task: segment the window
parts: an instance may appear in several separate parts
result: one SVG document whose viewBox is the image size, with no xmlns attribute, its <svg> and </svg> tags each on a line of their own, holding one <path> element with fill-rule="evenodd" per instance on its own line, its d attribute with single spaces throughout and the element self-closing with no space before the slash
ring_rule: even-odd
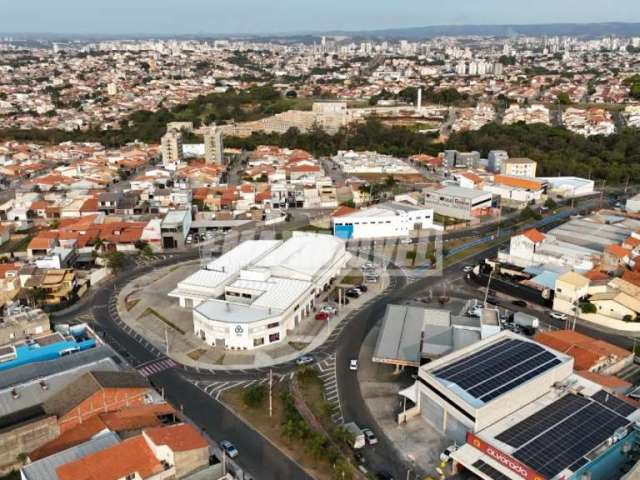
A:
<svg viewBox="0 0 640 480">
<path fill-rule="evenodd" d="M 272 343 L 280 340 L 280 333 L 269 334 L 269 342 Z"/>
<path fill-rule="evenodd" d="M 267 329 L 275 328 L 279 326 L 279 322 L 275 322 L 267 325 Z"/>
<path fill-rule="evenodd" d="M 258 338 L 254 338 L 253 341 L 253 346 L 256 347 L 264 345 L 264 337 L 260 337 Z"/>
<path fill-rule="evenodd" d="M 125 480 L 135 480 L 136 478 L 136 474 L 134 473 L 132 474 L 130 474 L 126 475 Z"/>
</svg>

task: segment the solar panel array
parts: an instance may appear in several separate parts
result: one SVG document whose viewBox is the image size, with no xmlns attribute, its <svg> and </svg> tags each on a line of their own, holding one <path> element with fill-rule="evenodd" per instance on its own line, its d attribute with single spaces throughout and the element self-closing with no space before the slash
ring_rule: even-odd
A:
<svg viewBox="0 0 640 480">
<path fill-rule="evenodd" d="M 625 402 L 610 394 L 603 390 L 601 390 L 592 396 L 592 398 L 601 404 L 606 406 L 611 409 L 623 416 L 627 417 L 637 410 L 635 407 Z"/>
<path fill-rule="evenodd" d="M 561 363 L 557 357 L 542 347 L 534 343 L 516 339 L 504 339 L 481 350 L 463 359 L 434 371 L 434 375 L 442 379 L 455 383 L 475 398 L 487 402 L 535 377 Z"/>
<path fill-rule="evenodd" d="M 550 479 L 568 467 L 575 471 L 587 462 L 584 456 L 611 436 L 618 429 L 631 424 L 626 418 L 596 401 L 570 394 L 565 396 L 495 437 L 517 449 L 512 456 Z"/>
<path fill-rule="evenodd" d="M 492 478 L 494 480 L 510 480 L 509 477 L 503 474 L 493 467 L 482 460 L 478 460 L 473 463 L 473 467 Z"/>
</svg>

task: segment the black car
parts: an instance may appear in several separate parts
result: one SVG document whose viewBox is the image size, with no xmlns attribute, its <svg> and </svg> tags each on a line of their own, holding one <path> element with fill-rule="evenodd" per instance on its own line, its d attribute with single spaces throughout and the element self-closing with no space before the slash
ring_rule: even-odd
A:
<svg viewBox="0 0 640 480">
<path fill-rule="evenodd" d="M 514 305 L 525 308 L 526 306 L 527 308 L 527 303 L 523 300 L 513 300 L 512 303 Z"/>
<path fill-rule="evenodd" d="M 352 298 L 359 298 L 360 294 L 361 295 L 359 291 L 355 289 L 350 289 L 345 292 L 345 294 L 346 296 Z"/>
<path fill-rule="evenodd" d="M 378 480 L 394 480 L 394 477 L 388 472 L 384 471 L 380 471 L 375 474 L 375 478 Z"/>
</svg>

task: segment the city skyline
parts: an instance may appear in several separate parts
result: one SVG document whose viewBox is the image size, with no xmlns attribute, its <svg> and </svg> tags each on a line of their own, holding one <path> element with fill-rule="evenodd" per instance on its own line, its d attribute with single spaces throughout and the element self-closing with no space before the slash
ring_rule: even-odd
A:
<svg viewBox="0 0 640 480">
<path fill-rule="evenodd" d="M 88 5 L 77 0 L 64 0 L 53 4 L 39 0 L 29 0 L 19 3 L 8 3 L 3 8 L 4 14 L 0 20 L 0 33 L 38 33 L 115 34 L 119 35 L 136 34 L 180 35 L 185 34 L 267 34 L 335 31 L 351 31 L 450 25 L 506 25 L 570 23 L 625 22 L 640 21 L 640 7 L 632 0 L 622 0 L 608 7 L 604 18 L 601 3 L 594 0 L 583 1 L 568 0 L 559 4 L 550 0 L 542 0 L 523 9 L 523 2 L 507 2 L 503 0 L 488 0 L 482 3 L 465 0 L 458 0 L 443 6 L 417 0 L 400 0 L 392 4 L 378 0 L 367 2 L 355 0 L 346 4 L 333 0 L 307 5 L 303 8 L 292 0 L 283 0 L 267 5 L 257 0 L 240 0 L 229 5 L 203 0 L 187 0 L 183 2 L 164 2 L 160 5 L 148 0 L 140 0 L 134 4 L 117 0 L 106 6 Z"/>
</svg>

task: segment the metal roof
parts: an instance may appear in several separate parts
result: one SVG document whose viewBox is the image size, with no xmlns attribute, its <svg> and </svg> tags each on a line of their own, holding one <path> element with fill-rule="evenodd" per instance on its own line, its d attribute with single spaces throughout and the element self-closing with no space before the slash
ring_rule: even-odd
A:
<svg viewBox="0 0 640 480">
<path fill-rule="evenodd" d="M 0 417 L 10 414 L 19 410 L 43 403 L 43 401 L 64 388 L 67 385 L 88 371 L 116 371 L 120 369 L 109 357 L 96 362 L 90 363 L 50 375 L 37 378 L 15 386 L 16 391 L 20 397 L 14 398 L 12 391 L 12 387 L 8 387 L 0 391 Z M 44 382 L 45 389 L 41 383 Z"/>
<path fill-rule="evenodd" d="M 22 467 L 21 472 L 24 480 L 58 480 L 56 469 L 61 466 L 114 446 L 120 442 L 118 435 L 112 432 L 108 432 L 81 444 L 29 464 Z"/>
<path fill-rule="evenodd" d="M 60 357 L 54 360 L 43 362 L 33 363 L 17 367 L 2 372 L 0 376 L 0 389 L 6 388 L 10 386 L 19 385 L 32 380 L 42 378 L 106 359 L 116 365 L 119 363 L 115 359 L 115 354 L 107 345 L 100 345 L 88 350 L 75 353 L 71 355 Z"/>
<path fill-rule="evenodd" d="M 406 364 L 419 366 L 420 360 L 421 336 L 427 314 L 426 309 L 404 305 L 388 305 L 386 311 L 381 330 L 379 334 L 373 356 L 374 361 L 388 363 Z"/>
</svg>

